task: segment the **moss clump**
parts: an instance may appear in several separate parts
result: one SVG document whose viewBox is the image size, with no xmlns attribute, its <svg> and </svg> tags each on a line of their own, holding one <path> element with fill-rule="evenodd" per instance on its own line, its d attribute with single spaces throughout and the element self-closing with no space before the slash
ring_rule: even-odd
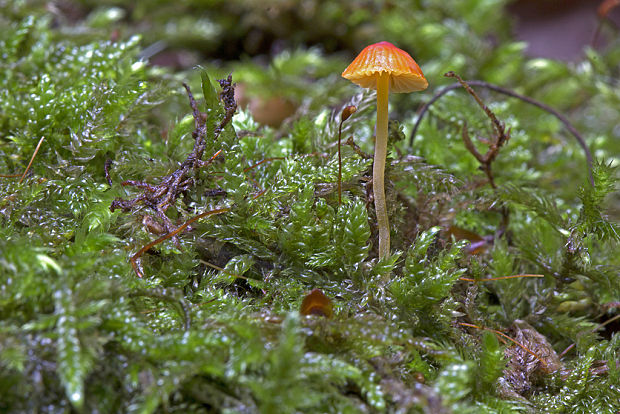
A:
<svg viewBox="0 0 620 414">
<path fill-rule="evenodd" d="M 326 51 L 381 35 L 407 49 L 413 45 L 433 88 L 419 97 L 395 99 L 386 182 L 394 254 L 378 261 L 369 153 L 373 145 L 373 95 L 362 94 L 337 76 L 346 60 L 314 49 L 311 31 L 290 32 L 290 47 L 273 58 L 268 70 L 255 61 L 231 62 L 205 69 L 171 72 L 140 60 L 151 41 L 164 40 L 199 55 L 201 39 L 210 38 L 205 51 L 216 54 L 222 39 L 242 39 L 252 24 L 231 24 L 230 10 L 237 7 L 260 14 L 264 4 L 215 1 L 207 14 L 198 19 L 195 2 L 181 0 L 173 11 L 152 0 L 129 10 L 85 1 L 70 26 L 64 10 L 48 11 L 35 1 L 3 5 L 0 20 L 0 353 L 0 411 L 7 412 L 577 412 L 616 412 L 620 401 L 616 315 L 620 298 L 617 209 L 617 129 L 619 91 L 608 84 L 620 59 L 617 42 L 600 52 L 589 50 L 580 66 L 526 58 L 507 33 L 505 21 L 480 17 L 498 15 L 502 1 L 432 2 L 422 10 L 406 10 L 406 0 L 378 11 L 372 37 L 363 30 L 370 18 L 360 0 L 346 5 L 318 4 L 302 17 L 277 4 L 274 13 L 304 19 L 297 26 L 312 27 L 317 17 L 328 14 L 347 28 Z M 417 131 L 412 149 L 406 138 L 417 118 L 411 99 L 429 99 L 447 70 L 517 88 L 520 92 L 567 112 L 596 155 L 590 185 L 584 153 L 556 119 L 523 101 L 480 91 L 481 100 L 511 132 L 492 164 L 493 188 L 461 136 L 465 126 L 477 151 L 484 155 L 494 133 L 487 115 L 467 94 L 457 90 L 436 101 Z M 232 118 L 233 96 L 228 71 L 255 98 L 274 92 L 296 104 L 295 114 L 278 128 L 258 125 L 249 109 L 239 108 Z M 300 317 L 298 310 L 306 292 L 319 287 L 333 302 L 332 318 Z M 341 115 L 333 110 L 346 103 L 358 108 L 343 126 L 342 204 L 338 205 L 336 145 Z M 173 188 L 166 180 L 185 167 L 171 194 L 150 189 Z M 138 251 L 143 278 L 137 277 L 130 261 Z M 27 174 L 19 181 L 41 138 L 41 145 Z M 183 81 L 195 95 L 194 107 L 188 104 Z M 518 274 L 539 274 L 535 277 L 485 280 Z M 143 22 L 143 38 L 134 36 L 138 21 Z M 172 23 L 159 31 L 163 13 Z M 162 236 L 182 227 L 175 237 Z M 141 202 L 122 204 L 143 195 Z M 414 22 L 419 30 L 403 30 Z"/>
</svg>

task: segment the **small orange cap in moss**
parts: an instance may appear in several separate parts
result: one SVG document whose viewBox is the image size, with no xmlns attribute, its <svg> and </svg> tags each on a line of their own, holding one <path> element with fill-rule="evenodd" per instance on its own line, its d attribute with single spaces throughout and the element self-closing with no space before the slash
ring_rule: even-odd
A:
<svg viewBox="0 0 620 414">
<path fill-rule="evenodd" d="M 329 318 L 333 315 L 331 299 L 326 296 L 320 289 L 314 289 L 306 296 L 304 298 L 301 305 L 300 312 L 303 315 L 314 315 L 323 316 Z"/>
<path fill-rule="evenodd" d="M 343 77 L 363 87 L 376 90 L 377 80 L 377 75 L 382 72 L 386 72 L 390 74 L 390 92 L 405 93 L 423 90 L 427 88 L 428 84 L 420 68 L 411 56 L 406 52 L 400 49 L 388 42 L 384 41 L 368 46 L 362 50 L 352 63 L 348 66 L 342 74 Z"/>
</svg>

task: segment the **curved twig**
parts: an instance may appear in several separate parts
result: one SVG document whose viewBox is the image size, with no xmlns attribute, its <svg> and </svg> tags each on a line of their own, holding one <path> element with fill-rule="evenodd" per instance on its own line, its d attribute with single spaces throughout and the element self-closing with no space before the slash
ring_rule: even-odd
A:
<svg viewBox="0 0 620 414">
<path fill-rule="evenodd" d="M 551 107 L 541 102 L 534 99 L 505 88 L 486 82 L 478 80 L 466 81 L 470 85 L 489 89 L 502 94 L 519 99 L 523 101 L 539 108 L 549 113 L 557 118 L 575 138 L 584 151 L 587 161 L 590 181 L 593 186 L 592 165 L 593 161 L 591 153 L 584 139 L 566 117 Z M 412 130 L 409 141 L 411 147 L 418 129 L 424 116 L 432 104 L 448 92 L 463 87 L 459 82 L 446 86 L 438 92 L 424 105 L 420 111 L 418 119 Z"/>
<path fill-rule="evenodd" d="M 516 340 L 500 331 L 493 329 L 485 327 L 481 327 L 473 324 L 462 322 L 458 322 L 459 325 L 487 331 L 491 332 L 501 337 L 510 341 L 526 352 L 534 357 L 538 361 L 547 369 L 548 364 L 539 356 L 533 351 L 529 349 L 524 345 L 520 343 Z"/>
<path fill-rule="evenodd" d="M 195 216 L 185 222 L 172 231 L 145 245 L 131 257 L 130 262 L 136 275 L 141 278 L 143 275 L 140 262 L 141 256 L 153 247 L 177 235 L 194 222 L 202 218 L 224 213 L 230 211 L 230 208 L 219 208 L 221 209 L 210 210 Z"/>
</svg>

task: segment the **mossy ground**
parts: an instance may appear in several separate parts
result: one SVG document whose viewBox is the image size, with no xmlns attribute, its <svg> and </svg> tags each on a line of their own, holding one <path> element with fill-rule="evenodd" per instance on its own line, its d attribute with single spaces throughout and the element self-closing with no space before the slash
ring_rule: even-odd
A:
<svg viewBox="0 0 620 414">
<path fill-rule="evenodd" d="M 205 1 L 146 1 L 126 9 L 113 2 L 44 2 L 32 0 L 0 4 L 0 212 L 0 412 L 315 412 L 490 412 L 614 413 L 620 409 L 618 311 L 620 299 L 620 198 L 617 189 L 620 44 L 615 36 L 603 50 L 587 49 L 577 64 L 525 57 L 523 45 L 511 39 L 503 0 L 417 2 L 395 1 L 382 8 L 372 1 L 304 2 L 303 10 L 285 2 Z M 377 261 L 371 175 L 375 97 L 339 77 L 351 54 L 379 40 L 388 40 L 413 53 L 432 86 L 424 93 L 391 96 L 391 151 L 387 182 L 393 256 Z M 511 132 L 492 164 L 494 189 L 461 138 L 465 127 L 482 155 L 496 134 L 486 113 L 461 89 L 434 102 L 410 144 L 418 108 L 451 80 L 442 77 L 448 71 L 500 85 L 545 103 L 566 116 L 586 140 L 594 156 L 591 185 L 584 151 L 559 119 L 524 101 L 476 88 L 483 102 Z M 205 123 L 202 161 L 214 160 L 189 169 L 164 210 L 144 201 L 127 210 L 109 208 L 116 199 L 132 200 L 149 189 L 122 184 L 127 180 L 158 186 L 196 151 L 197 118 Z M 217 80 L 230 74 L 247 101 L 291 114 L 281 125 L 261 126 L 251 109 L 239 107 L 231 121 L 222 123 L 232 102 L 221 98 Z M 303 296 L 318 287 L 333 301 L 332 318 L 299 315 Z M 222 213 L 198 219 L 175 237 L 153 246 L 138 259 L 145 276 L 137 277 L 130 260 L 142 247 L 195 216 L 216 209 Z M 351 138 L 356 145 L 342 145 L 342 205 L 337 204 L 337 143 L 341 109 L 353 103 L 358 111 L 343 123 L 343 142 Z M 204 67 L 167 70 L 149 61 L 154 50 L 163 47 Z M 182 83 L 187 82 L 205 116 L 194 114 Z M 477 281 L 530 273 L 541 277 Z M 239 56 L 241 48 L 255 56 L 270 50 L 277 50 L 267 57 Z M 21 177 L 41 139 L 41 145 L 27 174 Z"/>
</svg>

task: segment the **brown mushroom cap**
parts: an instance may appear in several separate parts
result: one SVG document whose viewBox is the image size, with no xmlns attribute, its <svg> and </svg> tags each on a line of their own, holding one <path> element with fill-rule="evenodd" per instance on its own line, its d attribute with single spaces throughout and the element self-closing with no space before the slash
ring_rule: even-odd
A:
<svg viewBox="0 0 620 414">
<path fill-rule="evenodd" d="M 354 60 L 345 70 L 342 74 L 343 77 L 363 87 L 376 90 L 377 86 L 377 73 L 386 72 L 390 74 L 390 92 L 405 93 L 423 90 L 427 88 L 428 84 L 420 68 L 411 56 L 406 52 L 400 49 L 388 42 L 384 41 L 368 46 L 360 52 Z"/>
<path fill-rule="evenodd" d="M 331 299 L 324 294 L 320 289 L 314 289 L 304 298 L 301 305 L 300 312 L 303 315 L 314 315 L 323 316 L 329 318 L 332 316 L 333 312 Z"/>
</svg>

